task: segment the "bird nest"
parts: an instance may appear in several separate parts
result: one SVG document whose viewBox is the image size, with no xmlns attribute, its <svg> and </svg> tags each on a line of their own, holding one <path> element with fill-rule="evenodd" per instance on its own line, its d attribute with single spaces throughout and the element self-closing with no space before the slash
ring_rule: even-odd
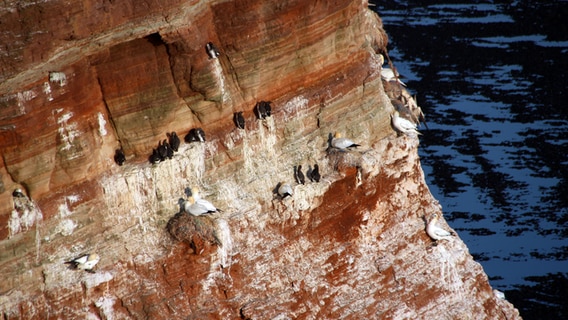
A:
<svg viewBox="0 0 568 320">
<path fill-rule="evenodd" d="M 216 233 L 216 225 L 215 221 L 211 216 L 205 215 L 196 217 L 182 211 L 178 213 L 170 219 L 167 225 L 167 229 L 170 234 L 176 241 L 185 242 L 190 245 L 196 254 L 200 254 L 204 249 L 205 242 L 211 245 L 222 245 Z"/>
</svg>

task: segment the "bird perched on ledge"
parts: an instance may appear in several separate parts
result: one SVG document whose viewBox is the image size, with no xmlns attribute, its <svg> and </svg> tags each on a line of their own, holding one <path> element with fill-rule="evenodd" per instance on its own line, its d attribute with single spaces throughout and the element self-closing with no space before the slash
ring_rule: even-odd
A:
<svg viewBox="0 0 568 320">
<path fill-rule="evenodd" d="M 206 141 L 205 134 L 202 128 L 192 128 L 184 138 L 185 142 L 187 143 L 198 142 L 204 142 Z"/>
<path fill-rule="evenodd" d="M 341 135 L 339 132 L 335 132 L 333 139 L 331 141 L 331 146 L 338 149 L 342 151 L 344 151 L 348 149 L 353 148 L 360 146 L 359 144 L 355 144 L 352 140 L 345 138 L 341 137 Z"/>
<path fill-rule="evenodd" d="M 313 165 L 315 166 L 310 170 L 308 174 L 308 178 L 313 182 L 319 182 L 321 178 L 321 176 L 319 172 L 319 167 L 317 163 Z"/>
<path fill-rule="evenodd" d="M 435 213 L 430 220 L 427 225 L 426 231 L 429 236 L 434 240 L 440 240 L 449 239 L 451 238 L 453 234 L 452 233 L 441 228 L 436 225 L 437 222 L 439 218 L 438 214 Z"/>
<path fill-rule="evenodd" d="M 114 159 L 116 163 L 120 166 L 122 166 L 126 160 L 125 154 L 124 153 L 122 149 L 116 149 L 115 152 Z"/>
<path fill-rule="evenodd" d="M 255 105 L 254 112 L 258 119 L 261 120 L 271 116 L 271 101 L 260 101 Z"/>
<path fill-rule="evenodd" d="M 99 261 L 101 257 L 97 254 L 86 254 L 65 263 L 70 265 L 71 270 L 72 269 L 81 269 L 91 273 L 95 272 L 92 270 Z"/>
<path fill-rule="evenodd" d="M 280 197 L 281 199 L 285 199 L 286 197 L 294 195 L 293 194 L 293 190 L 290 184 L 284 182 L 280 182 L 277 186 L 277 193 Z"/>
<path fill-rule="evenodd" d="M 395 81 L 404 86 L 406 86 L 406 84 L 399 79 L 400 75 L 395 71 L 389 68 L 382 68 L 381 71 L 381 75 L 382 79 L 388 82 L 393 81 Z"/>
<path fill-rule="evenodd" d="M 206 51 L 210 59 L 216 59 L 220 54 L 218 50 L 215 45 L 211 42 L 208 42 L 206 45 Z"/>
<path fill-rule="evenodd" d="M 400 117 L 399 111 L 395 111 L 391 116 L 391 121 L 394 128 L 398 131 L 404 134 L 409 135 L 413 134 L 418 135 L 422 134 L 421 133 L 417 131 L 417 127 L 416 124 L 404 118 Z"/>
<path fill-rule="evenodd" d="M 294 167 L 294 175 L 295 179 L 298 184 L 305 184 L 305 177 L 302 171 L 302 166 L 300 165 Z"/>
<path fill-rule="evenodd" d="M 176 152 L 178 151 L 180 144 L 180 140 L 176 133 L 177 132 L 172 132 L 166 134 L 169 139 L 169 144 L 172 150 Z"/>
<path fill-rule="evenodd" d="M 233 120 L 237 128 L 242 129 L 246 128 L 245 127 L 245 120 L 243 114 L 243 112 L 236 112 L 235 114 L 234 112 Z"/>
<path fill-rule="evenodd" d="M 188 198 L 187 202 L 186 200 L 180 199 L 183 203 L 184 211 L 194 216 L 200 216 L 206 214 L 210 214 L 221 211 L 208 201 L 197 196 L 197 200 L 193 195 Z"/>
</svg>

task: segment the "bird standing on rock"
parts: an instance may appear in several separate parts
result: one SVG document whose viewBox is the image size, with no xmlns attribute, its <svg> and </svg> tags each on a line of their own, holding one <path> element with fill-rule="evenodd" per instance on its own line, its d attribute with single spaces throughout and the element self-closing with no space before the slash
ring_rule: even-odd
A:
<svg viewBox="0 0 568 320">
<path fill-rule="evenodd" d="M 355 144 L 352 140 L 345 138 L 341 137 L 341 135 L 339 132 L 335 132 L 333 139 L 331 141 L 331 146 L 340 150 L 343 151 L 360 146 L 359 144 Z"/>
<path fill-rule="evenodd" d="M 280 182 L 278 187 L 277 190 L 278 195 L 282 198 L 280 199 L 285 199 L 286 197 L 294 195 L 293 194 L 293 190 L 290 184 L 284 182 Z"/>
<path fill-rule="evenodd" d="M 197 200 L 194 196 L 190 196 L 186 202 L 182 199 L 183 203 L 184 211 L 194 216 L 200 216 L 204 214 L 210 214 L 221 211 L 208 201 L 204 199 L 198 198 Z"/>
<path fill-rule="evenodd" d="M 242 112 L 236 112 L 235 114 L 234 112 L 233 120 L 237 128 L 242 129 L 246 128 L 245 127 L 245 120 Z"/>
<path fill-rule="evenodd" d="M 150 163 L 155 164 L 160 163 L 158 162 L 162 161 L 161 157 L 158 151 L 159 150 L 153 149 L 152 155 L 150 155 L 149 160 Z"/>
<path fill-rule="evenodd" d="M 395 71 L 389 68 L 382 68 L 381 71 L 381 75 L 382 79 L 389 82 L 391 81 L 395 81 L 402 85 L 402 86 L 406 86 L 406 84 L 399 79 L 400 75 Z"/>
<path fill-rule="evenodd" d="M 169 144 L 172 150 L 176 152 L 178 151 L 180 144 L 180 140 L 175 131 L 174 132 L 168 133 L 167 136 L 169 139 Z"/>
<path fill-rule="evenodd" d="M 116 149 L 115 152 L 114 159 L 116 163 L 120 166 L 122 166 L 124 163 L 126 159 L 125 155 L 122 149 Z"/>
<path fill-rule="evenodd" d="M 436 214 L 433 214 L 431 220 L 428 222 L 426 230 L 427 233 L 432 239 L 438 241 L 436 240 L 450 239 L 452 235 L 452 233 L 441 228 L 436 225 L 437 222 L 439 218 L 438 214 L 434 213 Z"/>
<path fill-rule="evenodd" d="M 391 121 L 394 128 L 398 131 L 407 135 L 419 135 L 421 134 L 418 130 L 417 132 L 417 128 L 416 124 L 404 118 L 400 117 L 399 111 L 395 111 L 391 116 Z"/>
<path fill-rule="evenodd" d="M 305 177 L 302 171 L 302 166 L 300 165 L 296 167 L 294 167 L 294 175 L 295 179 L 298 184 L 305 184 Z"/>
<path fill-rule="evenodd" d="M 259 101 L 255 106 L 254 111 L 257 117 L 257 118 L 261 120 L 271 116 L 271 102 L 269 101 Z"/>
<path fill-rule="evenodd" d="M 206 51 L 210 59 L 216 59 L 220 54 L 218 50 L 215 45 L 211 42 L 208 42 L 206 45 Z"/>
<path fill-rule="evenodd" d="M 311 171 L 309 176 L 310 180 L 317 182 L 319 182 L 321 177 L 319 171 L 319 167 L 317 163 L 313 165 L 315 166 L 314 167 Z"/>
<path fill-rule="evenodd" d="M 88 272 L 94 273 L 94 271 L 92 270 L 99 261 L 101 257 L 97 254 L 86 254 L 65 263 L 71 265 L 69 266 L 73 269 L 80 269 L 84 270 Z"/>
<path fill-rule="evenodd" d="M 206 141 L 205 136 L 205 134 L 202 128 L 192 128 L 185 137 L 184 139 L 187 143 L 196 142 L 204 142 Z"/>
</svg>

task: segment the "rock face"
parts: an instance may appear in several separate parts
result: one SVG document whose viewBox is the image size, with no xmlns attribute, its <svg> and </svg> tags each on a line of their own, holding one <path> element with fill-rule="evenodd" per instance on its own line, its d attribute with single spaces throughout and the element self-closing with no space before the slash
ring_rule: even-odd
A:
<svg viewBox="0 0 568 320">
<path fill-rule="evenodd" d="M 434 245 L 425 232 L 425 218 L 442 210 L 426 186 L 417 153 L 418 139 L 395 134 L 389 123 L 393 108 L 384 92 L 377 53 L 385 50 L 387 38 L 379 18 L 361 1 L 137 1 L 68 3 L 58 0 L 28 4 L 6 2 L 1 9 L 0 136 L 2 159 L 0 170 L 0 274 L 5 275 L 0 287 L 0 309 L 3 319 L 87 318 L 214 319 L 320 318 L 449 319 L 519 319 L 515 307 L 495 296 L 480 265 L 474 261 L 458 236 Z M 151 165 L 147 159 L 172 130 L 181 137 L 198 126 L 206 132 L 206 142 L 183 143 L 172 159 Z M 202 195 L 223 211 L 215 215 L 193 218 L 180 212 L 189 187 L 200 186 Z M 88 252 L 102 256 L 93 273 L 68 269 L 64 262 Z M 362 146 L 346 153 L 328 149 L 328 136 L 337 130 Z M 317 162 L 322 178 L 319 182 L 294 183 L 294 165 L 311 170 Z M 271 116 L 259 121 L 252 110 L 260 100 L 271 101 Z M 295 194 L 282 200 L 272 192 L 279 182 L 290 182 Z M 208 41 L 219 47 L 220 57 L 211 59 L 204 48 Z M 238 129 L 232 121 L 235 112 L 244 112 L 245 129 Z M 120 167 L 114 161 L 115 149 L 123 149 L 127 161 Z"/>
</svg>

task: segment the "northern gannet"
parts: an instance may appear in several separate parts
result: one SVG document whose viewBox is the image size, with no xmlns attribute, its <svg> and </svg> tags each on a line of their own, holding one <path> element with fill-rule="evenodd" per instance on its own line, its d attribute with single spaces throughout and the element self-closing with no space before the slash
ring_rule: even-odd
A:
<svg viewBox="0 0 568 320">
<path fill-rule="evenodd" d="M 391 121 L 393 125 L 396 130 L 403 133 L 407 135 L 413 134 L 420 135 L 421 133 L 417 131 L 417 127 L 416 124 L 404 118 L 400 117 L 399 111 L 395 111 L 393 115 L 391 115 Z"/>
<path fill-rule="evenodd" d="M 433 215 L 430 221 L 428 222 L 426 230 L 427 234 L 434 240 L 440 240 L 447 239 L 451 238 L 452 234 L 452 233 L 441 228 L 436 225 L 437 222 L 439 218 L 438 214 L 433 214 Z"/>
<path fill-rule="evenodd" d="M 86 254 L 65 263 L 70 264 L 71 269 L 81 269 L 90 272 L 95 272 L 92 270 L 99 261 L 101 257 L 97 254 Z"/>
<path fill-rule="evenodd" d="M 283 199 L 289 196 L 292 196 L 293 194 L 293 190 L 290 184 L 282 182 L 280 182 L 277 191 L 279 196 Z"/>
<path fill-rule="evenodd" d="M 339 132 L 335 132 L 333 139 L 331 141 L 331 146 L 340 150 L 348 150 L 346 149 L 357 147 L 361 145 L 355 143 L 349 139 L 341 137 L 341 135 Z"/>
<path fill-rule="evenodd" d="M 195 200 L 194 196 L 190 196 L 187 201 L 183 202 L 184 207 L 184 211 L 194 216 L 200 216 L 204 214 L 209 214 L 214 213 L 220 211 L 212 204 L 208 201 L 200 198 Z"/>
<path fill-rule="evenodd" d="M 402 85 L 405 86 L 407 85 L 399 79 L 400 76 L 397 71 L 395 74 L 392 69 L 388 68 L 382 68 L 381 71 L 381 75 L 382 79 L 389 82 L 392 81 L 396 81 Z"/>
</svg>

